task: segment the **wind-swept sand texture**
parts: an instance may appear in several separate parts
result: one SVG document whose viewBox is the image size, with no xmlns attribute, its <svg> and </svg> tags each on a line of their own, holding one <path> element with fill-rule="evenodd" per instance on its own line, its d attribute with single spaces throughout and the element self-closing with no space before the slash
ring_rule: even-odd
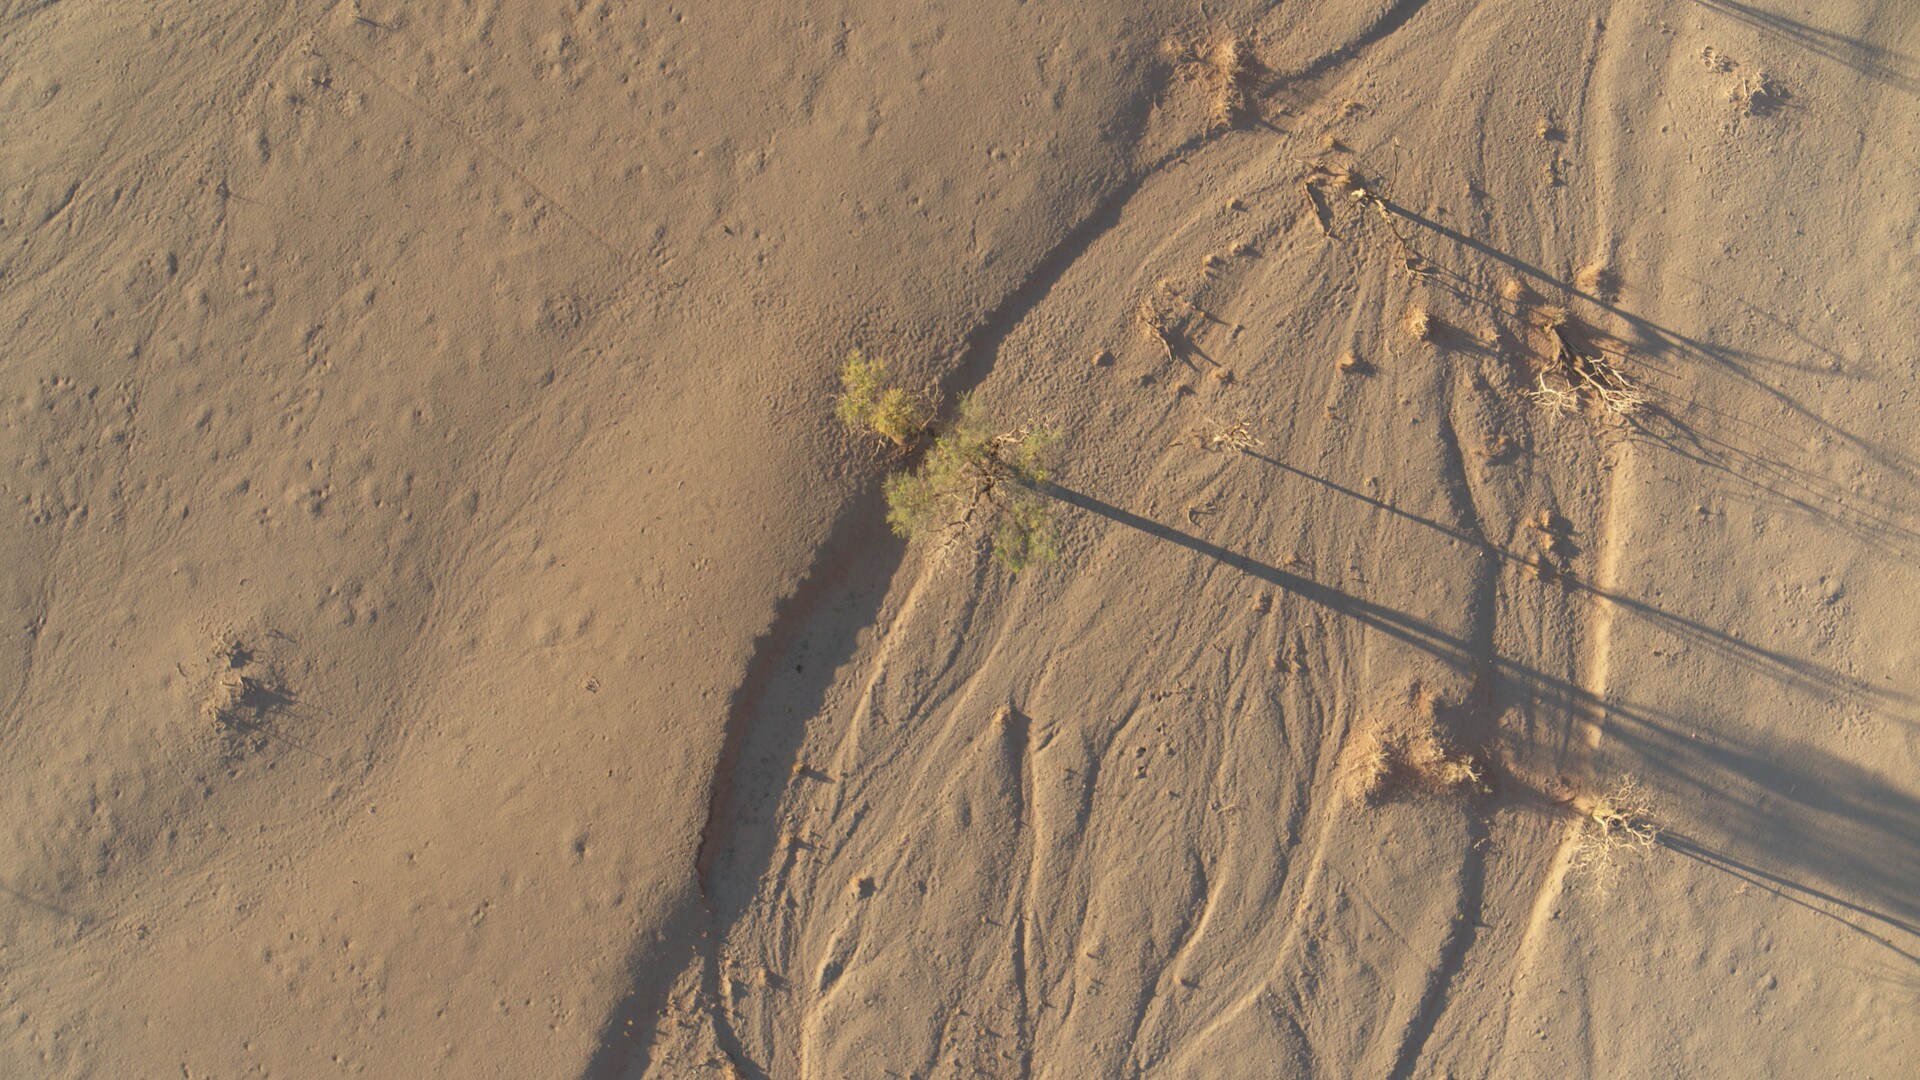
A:
<svg viewBox="0 0 1920 1080">
<path fill-rule="evenodd" d="M 1902 2 L 1345 3 L 1269 5 L 408 5 L 367 1 L 265 8 L 14 3 L 0 13 L 0 373 L 5 617 L 0 634 L 0 1077 L 1905 1076 L 1920 1048 L 1920 427 L 1914 413 L 1920 283 L 1920 27 Z M 1061 560 L 1011 577 L 971 543 L 906 545 L 886 533 L 878 480 L 901 463 L 831 418 L 836 367 L 851 346 L 890 358 L 907 380 L 1060 429 Z M 1590 811 L 1627 776 L 1645 788 L 1658 841 L 1597 852 Z M 1584 389 L 1570 412 L 1535 398 L 1585 371 L 1644 400 L 1619 417 Z M 1211 66 L 1227 39 L 1251 59 L 1236 79 Z"/>
</svg>

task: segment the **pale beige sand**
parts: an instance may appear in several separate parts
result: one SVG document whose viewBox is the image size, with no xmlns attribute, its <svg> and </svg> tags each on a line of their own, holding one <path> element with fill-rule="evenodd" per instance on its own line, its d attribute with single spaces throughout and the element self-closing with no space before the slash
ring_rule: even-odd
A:
<svg viewBox="0 0 1920 1080">
<path fill-rule="evenodd" d="M 1920 286 L 1920 25 L 1899 0 L 1494 4 L 1447 0 L 1271 5 L 407 5 L 369 1 L 279 9 L 12 4 L 0 16 L 0 383 L 5 621 L 0 621 L 0 1076 L 1900 1076 L 1920 1057 L 1920 432 L 1913 399 Z M 973 546 L 902 545 L 881 523 L 883 456 L 831 419 L 834 368 L 858 344 L 920 381 L 1059 428 L 1062 560 L 1011 578 Z M 1528 397 L 1550 304 L 1618 347 L 1649 403 L 1630 421 L 1550 412 Z M 1486 770 L 1488 792 L 1362 799 L 1355 764 L 1379 727 L 1432 730 Z M 1629 773 L 1644 782 L 1665 832 L 1608 879 L 1581 865 L 1579 807 Z M 1265 69 L 1246 116 L 1211 129 L 1206 79 L 1168 60 L 1165 40 L 1243 34 Z M 1173 358 L 1132 324 L 1143 297 L 1171 312 Z M 1244 419 L 1258 446 L 1212 453 L 1192 437 Z"/>
</svg>

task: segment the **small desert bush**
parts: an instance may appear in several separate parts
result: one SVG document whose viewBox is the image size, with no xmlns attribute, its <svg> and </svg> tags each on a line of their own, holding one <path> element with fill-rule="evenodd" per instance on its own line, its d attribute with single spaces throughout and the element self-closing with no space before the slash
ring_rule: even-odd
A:
<svg viewBox="0 0 1920 1080">
<path fill-rule="evenodd" d="M 1410 796 L 1467 795 L 1483 790 L 1484 770 L 1472 757 L 1448 746 L 1430 726 L 1411 731 L 1379 731 L 1370 736 L 1357 763 L 1357 778 L 1361 796 L 1371 806 Z"/>
<path fill-rule="evenodd" d="M 841 373 L 842 391 L 837 400 L 836 412 L 843 422 L 856 429 L 872 431 L 902 449 L 908 448 L 925 434 L 933 418 L 933 404 L 928 396 L 912 392 L 889 382 L 887 362 L 880 359 L 869 359 L 858 349 L 851 351 Z"/>
<path fill-rule="evenodd" d="M 1623 777 L 1602 795 L 1574 799 L 1572 806 L 1578 816 L 1571 858 L 1571 869 L 1588 878 L 1596 891 L 1609 891 L 1619 877 L 1622 862 L 1631 854 L 1651 849 L 1658 841 L 1660 830 L 1652 797 L 1646 788 L 1630 775 Z"/>
<path fill-rule="evenodd" d="M 1048 479 L 1047 456 L 1055 437 L 1049 430 L 1028 426 L 1005 431 L 991 422 L 972 398 L 962 398 L 955 419 L 937 437 L 918 468 L 889 477 L 885 484 L 889 523 L 897 534 L 910 540 L 935 535 L 952 535 L 983 526 L 990 531 L 994 556 L 1013 572 L 1058 557 L 1058 543 L 1053 507 L 1042 492 Z"/>
<path fill-rule="evenodd" d="M 1549 411 L 1579 412 L 1590 401 L 1605 415 L 1625 417 L 1635 414 L 1648 402 L 1645 392 L 1624 373 L 1613 359 L 1598 350 L 1577 348 L 1569 335 L 1570 317 L 1565 308 L 1550 305 L 1535 312 L 1540 331 L 1547 336 L 1550 344 L 1549 354 L 1542 359 L 1531 398 Z"/>
<path fill-rule="evenodd" d="M 1181 77 L 1200 86 L 1206 94 L 1209 133 L 1237 126 L 1251 115 L 1263 68 L 1256 56 L 1249 40 L 1241 36 L 1221 34 L 1189 40 L 1171 40 L 1163 44 L 1164 54 L 1174 63 Z"/>
</svg>

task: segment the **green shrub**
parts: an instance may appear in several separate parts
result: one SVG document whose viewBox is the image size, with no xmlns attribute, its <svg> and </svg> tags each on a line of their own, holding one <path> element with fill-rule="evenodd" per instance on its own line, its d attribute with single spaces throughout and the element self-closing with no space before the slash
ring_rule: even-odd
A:
<svg viewBox="0 0 1920 1080">
<path fill-rule="evenodd" d="M 851 427 L 873 431 L 903 449 L 908 448 L 926 432 L 933 415 L 932 402 L 926 397 L 889 384 L 885 360 L 867 358 L 857 349 L 851 352 L 841 372 L 842 391 L 836 403 L 836 414 Z"/>
<path fill-rule="evenodd" d="M 891 475 L 885 484 L 889 523 L 897 534 L 909 539 L 974 527 L 976 514 L 989 516 L 994 556 L 1013 572 L 1058 557 L 1058 544 L 1053 507 L 1042 492 L 1048 477 L 1046 458 L 1055 437 L 1050 431 L 1028 427 L 1002 432 L 986 419 L 971 398 L 962 398 L 956 418 L 937 438 L 917 470 Z"/>
<path fill-rule="evenodd" d="M 1012 502 L 1005 508 L 1002 518 L 995 526 L 993 537 L 993 552 L 996 558 L 1011 571 L 1016 573 L 1030 565 L 1052 561 L 1059 556 L 1058 538 L 1053 519 L 1053 509 L 1036 496 L 1030 495 Z"/>
</svg>

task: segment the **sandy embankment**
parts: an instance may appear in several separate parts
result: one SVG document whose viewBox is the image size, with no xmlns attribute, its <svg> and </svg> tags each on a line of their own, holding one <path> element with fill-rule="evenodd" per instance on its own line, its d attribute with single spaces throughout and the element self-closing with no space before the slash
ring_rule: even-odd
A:
<svg viewBox="0 0 1920 1080">
<path fill-rule="evenodd" d="M 431 13 L 398 5 L 306 5 L 270 14 L 175 4 L 152 10 L 25 8 L 7 14 L 6 312 L 8 671 L 0 925 L 7 1075 L 230 1073 L 414 1075 L 445 1068 L 520 1076 L 579 1071 L 637 984 L 636 1016 L 696 934 L 693 861 L 730 697 L 761 634 L 863 475 L 821 413 L 833 358 L 853 335 L 883 336 L 902 363 L 927 372 L 1126 169 L 1128 100 L 1155 43 L 1102 17 L 1016 10 L 913 25 L 878 10 L 624 7 Z"/>
</svg>

